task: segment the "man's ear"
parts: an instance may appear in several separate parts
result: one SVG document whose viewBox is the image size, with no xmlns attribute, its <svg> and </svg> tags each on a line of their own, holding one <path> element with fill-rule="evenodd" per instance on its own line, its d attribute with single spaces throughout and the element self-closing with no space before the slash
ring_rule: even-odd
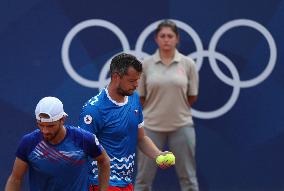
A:
<svg viewBox="0 0 284 191">
<path fill-rule="evenodd" d="M 120 75 L 119 74 L 115 72 L 115 74 L 114 72 L 111 77 L 113 80 L 117 80 L 120 79 Z"/>
<path fill-rule="evenodd" d="M 64 116 L 60 119 L 60 123 L 63 124 L 64 124 L 67 117 L 68 116 Z"/>
</svg>

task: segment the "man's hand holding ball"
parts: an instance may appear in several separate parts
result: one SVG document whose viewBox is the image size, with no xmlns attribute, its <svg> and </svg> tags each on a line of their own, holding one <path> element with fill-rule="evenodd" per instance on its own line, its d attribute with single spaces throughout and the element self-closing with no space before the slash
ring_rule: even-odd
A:
<svg viewBox="0 0 284 191">
<path fill-rule="evenodd" d="M 163 169 L 167 168 L 174 165 L 175 163 L 175 155 L 174 157 L 173 153 L 166 151 L 160 154 L 160 155 L 156 157 L 156 162 L 159 167 Z"/>
</svg>

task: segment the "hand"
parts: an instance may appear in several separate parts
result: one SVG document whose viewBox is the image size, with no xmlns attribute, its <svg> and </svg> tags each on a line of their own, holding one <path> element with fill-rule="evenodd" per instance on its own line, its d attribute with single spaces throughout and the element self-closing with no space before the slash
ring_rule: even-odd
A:
<svg viewBox="0 0 284 191">
<path fill-rule="evenodd" d="M 161 151 L 160 156 L 159 154 L 156 158 L 156 162 L 159 167 L 163 169 L 169 168 L 169 167 L 174 165 L 175 163 L 175 157 L 172 152 L 166 151 L 162 152 Z"/>
</svg>

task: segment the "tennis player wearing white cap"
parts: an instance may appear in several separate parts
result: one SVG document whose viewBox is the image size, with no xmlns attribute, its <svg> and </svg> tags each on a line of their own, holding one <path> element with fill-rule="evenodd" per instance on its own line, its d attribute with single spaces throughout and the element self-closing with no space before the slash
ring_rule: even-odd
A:
<svg viewBox="0 0 284 191">
<path fill-rule="evenodd" d="M 88 190 L 88 162 L 88 156 L 97 161 L 99 168 L 99 186 L 101 191 L 106 190 L 108 186 L 110 173 L 110 161 L 107 154 L 98 141 L 95 135 L 78 128 L 64 125 L 67 115 L 64 111 L 62 102 L 58 98 L 52 97 L 45 97 L 38 102 L 35 111 L 38 129 L 24 136 L 19 145 L 17 151 L 13 169 L 5 187 L 5 191 L 16 191 L 20 190 L 22 181 L 27 170 L 29 170 L 29 186 L 31 191 L 38 191 L 42 190 L 51 191 L 82 191 Z"/>
</svg>

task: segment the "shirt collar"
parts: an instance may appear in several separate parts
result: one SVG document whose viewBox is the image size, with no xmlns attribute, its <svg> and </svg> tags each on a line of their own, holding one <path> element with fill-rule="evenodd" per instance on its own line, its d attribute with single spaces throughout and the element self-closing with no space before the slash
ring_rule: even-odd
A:
<svg viewBox="0 0 284 191">
<path fill-rule="evenodd" d="M 180 62 L 181 58 L 181 54 L 176 48 L 175 53 L 175 55 L 173 59 L 173 63 L 178 62 Z M 159 53 L 159 49 L 158 49 L 153 56 L 154 62 L 157 63 L 161 62 L 161 58 Z"/>
<path fill-rule="evenodd" d="M 110 97 L 108 90 L 108 86 L 105 88 L 104 89 L 109 100 L 113 103 L 118 106 L 123 106 L 127 104 L 128 102 L 128 96 L 125 96 L 124 98 L 124 102 L 121 103 L 114 100 Z"/>
</svg>

